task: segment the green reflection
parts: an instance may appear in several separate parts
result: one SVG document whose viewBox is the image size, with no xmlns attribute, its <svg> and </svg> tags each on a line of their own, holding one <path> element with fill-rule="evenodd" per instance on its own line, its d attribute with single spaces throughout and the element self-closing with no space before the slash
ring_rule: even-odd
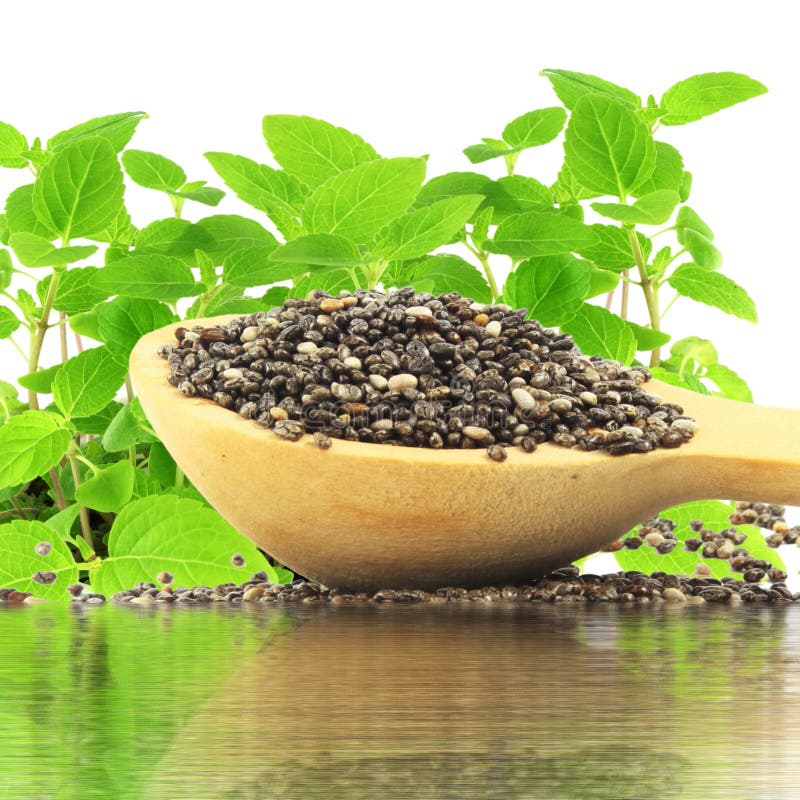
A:
<svg viewBox="0 0 800 800">
<path fill-rule="evenodd" d="M 143 610 L 107 608 L 78 610 L 59 605 L 0 610 L 0 639 L 4 644 L 0 668 L 0 798 L 101 798 L 105 800 L 139 798 L 161 756 L 202 703 L 211 696 L 260 648 L 279 641 L 293 626 L 286 614 L 256 615 L 225 609 L 163 609 Z"/>
<path fill-rule="evenodd" d="M 622 800 L 637 798 L 764 798 L 759 776 L 768 762 L 772 797 L 795 780 L 800 662 L 785 655 L 796 649 L 800 618 L 793 610 L 593 608 L 499 605 L 495 607 L 338 608 L 325 606 L 158 609 L 100 608 L 81 613 L 54 607 L 0 609 L 0 636 L 5 644 L 0 673 L 4 689 L 0 701 L 0 797 L 46 800 L 81 798 L 170 800 L 365 798 L 588 798 Z"/>
</svg>

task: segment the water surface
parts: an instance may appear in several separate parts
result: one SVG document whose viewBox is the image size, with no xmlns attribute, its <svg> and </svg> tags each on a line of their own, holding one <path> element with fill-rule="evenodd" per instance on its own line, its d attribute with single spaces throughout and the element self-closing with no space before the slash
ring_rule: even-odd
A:
<svg viewBox="0 0 800 800">
<path fill-rule="evenodd" d="M 765 800 L 800 797 L 800 608 L 665 608 L 483 604 L 409 607 L 262 606 L 142 609 L 109 607 L 76 609 L 51 605 L 0 609 L 0 797 L 18 800 L 151 800 L 453 798 L 621 800 L 675 798 Z"/>
</svg>

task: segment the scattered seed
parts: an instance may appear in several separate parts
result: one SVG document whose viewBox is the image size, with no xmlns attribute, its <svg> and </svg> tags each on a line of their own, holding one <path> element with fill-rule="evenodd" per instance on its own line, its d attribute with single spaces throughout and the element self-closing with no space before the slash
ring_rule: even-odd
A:
<svg viewBox="0 0 800 800">
<path fill-rule="evenodd" d="M 41 556 L 46 556 L 50 554 L 52 547 L 51 542 L 43 541 L 36 544 L 34 548 L 36 555 Z"/>
<path fill-rule="evenodd" d="M 332 444 L 332 439 L 324 433 L 318 431 L 314 433 L 313 438 L 316 445 L 321 449 L 325 450 L 331 448 Z"/>
<path fill-rule="evenodd" d="M 38 571 L 32 575 L 31 580 L 36 583 L 46 585 L 55 583 L 57 576 L 55 572 L 45 571 Z"/>
<path fill-rule="evenodd" d="M 505 448 L 499 444 L 492 444 L 487 449 L 488 456 L 493 460 L 499 462 L 505 461 L 507 459 L 508 455 Z"/>
<path fill-rule="evenodd" d="M 236 567 L 241 567 L 245 566 L 245 560 L 242 554 L 238 553 L 234 553 L 230 560 L 231 564 Z"/>
</svg>

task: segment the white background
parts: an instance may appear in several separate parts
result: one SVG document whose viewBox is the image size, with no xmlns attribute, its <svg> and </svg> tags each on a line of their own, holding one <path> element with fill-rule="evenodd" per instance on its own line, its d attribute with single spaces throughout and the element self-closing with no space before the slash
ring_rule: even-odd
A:
<svg viewBox="0 0 800 800">
<path fill-rule="evenodd" d="M 593 73 L 657 98 L 677 80 L 701 71 L 745 71 L 769 86 L 769 94 L 687 126 L 661 129 L 658 136 L 678 147 L 695 178 L 691 203 L 712 226 L 725 257 L 724 272 L 748 288 L 757 303 L 761 323 L 757 327 L 686 300 L 675 306 L 665 326 L 679 336 L 693 334 L 714 339 L 722 361 L 748 378 L 758 402 L 800 407 L 797 355 L 800 333 L 795 309 L 800 293 L 795 195 L 800 182 L 797 123 L 799 55 L 791 4 L 720 2 L 484 2 L 292 2 L 187 2 L 142 0 L 126 5 L 104 2 L 6 4 L 3 10 L 1 117 L 30 137 L 43 137 L 95 115 L 145 109 L 152 117 L 141 124 L 132 146 L 158 151 L 181 162 L 191 179 L 205 178 L 220 185 L 201 153 L 219 149 L 270 162 L 259 128 L 264 113 L 302 113 L 322 117 L 360 133 L 384 155 L 430 155 L 429 175 L 471 167 L 460 150 L 483 136 L 498 136 L 506 122 L 526 111 L 558 103 L 547 80 L 536 75 L 541 68 L 556 67 Z M 517 171 L 544 179 L 554 178 L 561 155 L 559 143 L 522 155 Z M 158 194 L 134 187 L 126 195 L 136 224 L 170 214 L 168 202 Z M 7 345 L 1 353 L 0 377 L 10 378 L 25 370 Z M 226 197 L 218 211 L 250 213 L 234 199 Z M 22 175 L 2 170 L 0 188 L 5 191 Z M 502 163 L 477 166 L 499 176 Z M 186 215 L 210 213 L 198 205 Z"/>
</svg>

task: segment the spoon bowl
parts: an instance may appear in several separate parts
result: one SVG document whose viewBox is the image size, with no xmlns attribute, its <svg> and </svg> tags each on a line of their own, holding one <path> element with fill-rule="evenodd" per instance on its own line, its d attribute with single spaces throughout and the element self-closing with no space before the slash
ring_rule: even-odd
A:
<svg viewBox="0 0 800 800">
<path fill-rule="evenodd" d="M 390 587 L 434 588 L 447 585 L 469 586 L 522 582 L 592 553 L 662 509 L 680 502 L 713 497 L 753 498 L 770 502 L 800 504 L 800 410 L 768 408 L 698 394 L 654 380 L 647 383 L 648 391 L 679 405 L 698 422 L 699 430 L 691 441 L 676 449 L 658 449 L 646 454 L 615 456 L 546 444 L 529 454 L 516 447 L 508 448 L 508 460 L 497 464 L 482 450 L 436 450 L 335 440 L 329 451 L 320 450 L 308 435 L 292 443 L 207 399 L 183 397 L 167 380 L 168 364 L 156 354 L 159 344 L 175 343 L 174 324 L 143 336 L 131 354 L 130 374 L 147 417 L 177 463 L 203 495 L 228 521 L 278 561 L 300 574 L 330 587 L 364 591 Z M 233 316 L 183 322 L 186 327 L 223 325 Z"/>
</svg>

